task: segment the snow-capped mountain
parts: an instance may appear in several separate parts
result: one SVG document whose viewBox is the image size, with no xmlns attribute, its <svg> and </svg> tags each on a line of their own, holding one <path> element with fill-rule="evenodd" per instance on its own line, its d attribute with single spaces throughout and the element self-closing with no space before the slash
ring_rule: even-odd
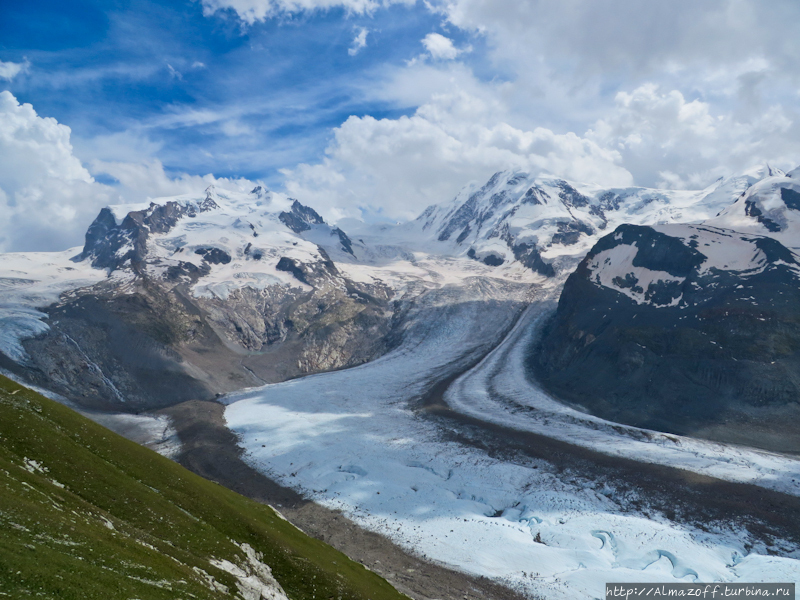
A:
<svg viewBox="0 0 800 600">
<path fill-rule="evenodd" d="M 634 425 L 795 452 L 800 450 L 800 434 L 794 424 L 800 411 L 800 275 L 800 184 L 794 177 L 774 171 L 742 191 L 733 204 L 702 224 L 622 225 L 598 241 L 565 283 L 554 322 L 542 340 L 541 350 L 533 361 L 552 392 L 605 418 Z"/>
<path fill-rule="evenodd" d="M 428 208 L 415 222 L 393 227 L 347 223 L 350 235 L 298 201 L 261 188 L 238 192 L 211 188 L 198 193 L 103 209 L 88 229 L 84 248 L 45 256 L 26 254 L 5 255 L 0 272 L 3 294 L 0 366 L 89 405 L 112 402 L 139 407 L 157 405 L 165 398 L 209 397 L 243 387 L 361 363 L 375 358 L 397 344 L 405 328 L 403 318 L 421 292 L 477 276 L 528 284 L 559 281 L 600 237 L 621 223 L 646 224 L 699 221 L 717 214 L 761 181 L 766 184 L 785 175 L 766 168 L 717 182 L 704 191 L 675 191 L 638 188 L 606 189 L 512 171 L 496 173 L 484 186 L 468 185 L 452 202 Z M 635 296 L 636 285 L 624 289 Z"/>
<path fill-rule="evenodd" d="M 393 291 L 376 279 L 365 277 L 354 280 L 335 266 L 354 259 L 352 243 L 344 232 L 325 223 L 318 213 L 296 201 L 258 187 L 247 194 L 210 188 L 198 194 L 157 199 L 146 204 L 105 207 L 88 229 L 84 248 L 51 255 L 12 254 L 4 256 L 2 272 L 3 297 L 0 366 L 87 406 L 125 405 L 137 409 L 193 398 L 207 398 L 223 391 L 370 360 L 385 351 L 393 313 L 388 301 Z"/>
<path fill-rule="evenodd" d="M 692 269 L 697 277 L 732 272 L 746 278 L 761 273 L 771 265 L 770 260 L 784 261 L 771 266 L 791 265 L 800 246 L 800 180 L 773 169 L 765 169 L 766 177 L 744 176 L 735 180 L 723 181 L 713 195 L 721 189 L 726 197 L 732 192 L 739 192 L 734 202 L 729 204 L 715 216 L 694 225 L 675 223 L 652 224 L 646 234 L 647 241 L 623 241 L 630 235 L 624 226 L 599 241 L 587 255 L 579 270 L 596 285 L 607 287 L 640 303 L 649 303 L 656 307 L 664 305 L 664 288 L 676 291 L 668 306 L 686 305 L 689 301 L 680 300 L 678 290 L 690 294 L 698 285 L 687 279 Z M 682 256 L 688 256 L 687 252 L 694 257 L 686 265 L 676 266 Z M 707 196 L 699 201 L 702 206 L 708 206 Z M 655 268 L 663 262 L 673 268 Z M 683 275 L 676 276 L 673 269 L 678 269 Z"/>
<path fill-rule="evenodd" d="M 744 191 L 761 179 L 782 173 L 765 166 L 735 177 L 721 179 L 703 191 L 660 190 L 636 187 L 624 188 L 603 188 L 517 171 L 497 172 L 484 186 L 468 185 L 450 203 L 428 207 L 412 226 L 441 243 L 443 251 L 472 258 L 496 266 L 516 261 L 540 273 L 553 276 L 557 271 L 573 268 L 575 257 L 582 257 L 598 238 L 623 223 L 650 225 L 663 223 L 703 221 L 725 209 Z"/>
<path fill-rule="evenodd" d="M 352 254 L 351 241 L 340 229 L 330 226 L 312 209 L 282 195 L 264 191 L 260 186 L 248 194 L 214 190 L 212 186 L 200 197 L 190 195 L 159 199 L 146 205 L 127 205 L 104 208 L 87 231 L 85 246 L 75 262 L 89 260 L 92 266 L 113 271 L 126 268 L 138 272 L 146 272 L 158 279 L 203 281 L 192 290 L 198 295 L 215 295 L 225 298 L 232 291 L 246 287 L 257 289 L 273 284 L 309 286 L 301 265 L 324 264 L 330 262 L 331 255 L 341 261 L 344 254 Z M 329 275 L 335 276 L 335 269 L 329 269 Z"/>
<path fill-rule="evenodd" d="M 200 193 L 156 199 L 145 204 L 105 207 L 88 229 L 84 248 L 49 254 L 24 253 L 4 255 L 0 265 L 0 367 L 90 407 L 138 410 L 194 398 L 208 398 L 235 389 L 362 363 L 377 357 L 398 343 L 404 326 L 400 318 L 421 292 L 478 275 L 534 279 L 537 275 L 523 267 L 495 275 L 492 267 L 464 258 L 440 257 L 389 243 L 380 234 L 352 240 L 341 228 L 327 224 L 316 211 L 286 196 L 257 187 L 248 193 L 210 188 Z"/>
<path fill-rule="evenodd" d="M 800 248 L 800 168 L 786 174 L 778 172 L 758 181 L 740 194 L 735 203 L 725 208 L 716 218 L 708 220 L 708 224 L 744 232 L 767 236 L 774 238 L 791 248 Z"/>
</svg>

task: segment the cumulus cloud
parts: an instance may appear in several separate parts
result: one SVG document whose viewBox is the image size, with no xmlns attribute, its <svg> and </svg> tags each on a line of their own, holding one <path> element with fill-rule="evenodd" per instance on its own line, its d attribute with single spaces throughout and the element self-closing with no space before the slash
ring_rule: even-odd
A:
<svg viewBox="0 0 800 600">
<path fill-rule="evenodd" d="M 209 185 L 237 191 L 249 191 L 258 183 L 245 179 L 218 178 L 213 176 L 168 175 L 159 160 L 103 162 L 95 160 L 90 165 L 91 171 L 74 155 L 70 128 L 52 118 L 39 116 L 30 104 L 20 104 L 9 91 L 0 92 L 0 187 L 0 252 L 17 251 L 54 251 L 81 245 L 87 228 L 102 207 L 111 204 L 142 201 L 152 198 L 200 191 Z M 114 186 L 100 184 L 94 176 L 108 175 L 120 183 Z M 113 148 L 120 140 L 105 141 Z M 127 158 L 124 153 L 117 153 L 121 157 Z"/>
<path fill-rule="evenodd" d="M 782 168 L 791 168 L 800 162 L 800 147 L 794 142 L 800 133 L 797 117 L 779 105 L 767 107 L 751 119 L 729 112 L 715 111 L 709 103 L 698 99 L 689 101 L 678 90 L 664 90 L 654 84 L 645 84 L 630 92 L 619 92 L 616 96 L 614 110 L 607 116 L 598 120 L 587 133 L 587 137 L 602 146 L 617 150 L 623 158 L 623 163 L 637 175 L 640 180 L 653 181 L 661 187 L 698 188 L 705 186 L 716 177 L 742 171 L 755 164 L 767 162 Z"/>
<path fill-rule="evenodd" d="M 324 160 L 316 164 L 303 164 L 284 172 L 288 192 L 309 202 L 332 218 L 379 214 L 398 219 L 414 218 L 425 206 L 449 199 L 468 181 L 485 179 L 497 169 L 520 168 L 537 173 L 555 173 L 566 177 L 608 185 L 631 185 L 631 175 L 619 165 L 619 153 L 601 147 L 594 142 L 571 133 L 557 134 L 547 129 L 521 130 L 503 122 L 493 122 L 493 106 L 461 91 L 447 95 L 439 95 L 418 109 L 414 115 L 397 119 L 379 119 L 353 116 L 334 131 L 334 140 L 328 148 Z"/>
<path fill-rule="evenodd" d="M 3 159 L 0 163 L 0 250 L 50 250 L 63 249 L 79 241 L 87 224 L 100 208 L 115 199 L 112 190 L 95 182 L 87 170 L 73 154 L 70 142 L 70 128 L 58 123 L 55 119 L 39 117 L 30 104 L 20 104 L 12 94 L 6 91 L 0 93 L 0 155 Z"/>
<path fill-rule="evenodd" d="M 429 134 L 476 150 L 483 158 L 463 170 L 469 180 L 472 167 L 490 164 L 491 144 L 469 140 L 464 133 L 480 126 L 488 138 L 506 126 L 517 132 L 555 132 L 563 143 L 575 132 L 576 161 L 562 163 L 571 174 L 586 156 L 614 155 L 613 164 L 626 169 L 638 185 L 704 187 L 720 174 L 735 172 L 762 160 L 788 166 L 800 158 L 798 91 L 800 84 L 800 36 L 795 35 L 794 24 L 800 20 L 800 4 L 793 0 L 775 0 L 766 11 L 762 0 L 654 0 L 650 2 L 631 0 L 426 0 L 421 6 L 442 16 L 448 27 L 473 36 L 480 51 L 481 81 L 471 75 L 465 48 L 458 48 L 446 34 L 430 33 L 422 41 L 426 53 L 407 62 L 406 73 L 386 78 L 365 91 L 366 95 L 405 111 L 417 110 L 413 117 L 432 125 Z M 348 206 L 376 203 L 366 182 L 369 177 L 347 162 L 345 145 L 356 143 L 346 135 L 358 127 L 367 138 L 383 127 L 411 127 L 404 121 L 376 120 L 371 128 L 365 118 L 351 119 L 334 131 L 334 139 L 323 162 L 290 169 L 291 184 L 310 191 L 322 181 L 342 175 L 363 182 L 347 191 L 341 183 L 338 198 L 350 198 Z M 351 14 L 371 14 L 395 0 L 202 0 L 206 14 L 227 9 L 247 24 L 285 14 L 339 8 Z M 504 106 L 477 125 L 468 121 L 456 126 L 457 114 L 452 113 L 446 127 L 425 113 L 442 103 L 433 97 L 459 88 L 471 97 Z M 444 70 L 457 76 L 467 86 L 442 90 Z M 434 187 L 420 183 L 418 196 L 425 196 Z M 519 150 L 514 156 L 534 156 L 538 153 Z M 555 170 L 558 161 L 551 159 L 545 168 Z M 586 179 L 596 176 L 591 172 L 575 178 Z M 361 47 L 356 37 L 351 54 Z M 356 189 L 367 196 L 357 199 Z"/>
<path fill-rule="evenodd" d="M 202 0 L 203 11 L 206 16 L 210 16 L 219 11 L 230 11 L 237 16 L 240 20 L 249 25 L 285 14 L 296 14 L 304 12 L 312 12 L 320 10 L 342 9 L 352 14 L 371 14 L 381 6 L 397 3 L 414 4 L 415 0 L 384 0 L 380 2 L 373 0 Z"/>
<path fill-rule="evenodd" d="M 348 50 L 348 54 L 351 56 L 355 56 L 359 51 L 367 46 L 367 36 L 369 32 L 368 28 L 363 27 L 359 27 L 355 29 L 357 32 L 349 49 Z"/>
<path fill-rule="evenodd" d="M 443 15 L 450 25 L 483 38 L 489 56 L 509 84 L 499 93 L 523 129 L 544 126 L 557 131 L 593 131 L 592 140 L 619 152 L 638 183 L 645 185 L 667 184 L 659 172 L 678 174 L 682 185 L 701 186 L 717 173 L 730 172 L 756 160 L 794 161 L 800 144 L 797 134 L 797 90 L 800 85 L 800 39 L 793 30 L 800 16 L 800 4 L 792 0 L 776 0 L 767 11 L 760 0 L 713 0 L 707 3 L 690 0 L 566 0 L 556 3 L 543 0 L 430 0 L 428 6 Z M 600 132 L 607 125 L 614 133 Z"/>
<path fill-rule="evenodd" d="M 29 66 L 29 62 L 26 60 L 22 63 L 6 62 L 0 61 L 0 79 L 4 79 L 9 81 L 15 78 L 19 74 L 27 70 Z"/>
<path fill-rule="evenodd" d="M 421 41 L 432 58 L 438 60 L 453 60 L 463 51 L 455 47 L 452 40 L 438 33 L 430 33 Z"/>
</svg>

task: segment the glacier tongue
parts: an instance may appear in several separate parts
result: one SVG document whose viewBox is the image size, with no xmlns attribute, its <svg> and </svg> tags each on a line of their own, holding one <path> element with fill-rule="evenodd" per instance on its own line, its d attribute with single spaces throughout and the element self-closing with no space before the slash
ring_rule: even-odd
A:
<svg viewBox="0 0 800 600">
<path fill-rule="evenodd" d="M 382 534 L 419 555 L 475 575 L 490 577 L 537 598 L 603 598 L 605 582 L 741 581 L 758 569 L 765 579 L 794 580 L 800 575 L 800 562 L 787 558 L 775 560 L 745 546 L 748 537 L 735 527 L 705 531 L 630 509 L 631 496 L 599 478 L 583 478 L 577 470 L 556 471 L 545 461 L 493 454 L 457 440 L 450 430 L 423 416 L 414 408 L 431 384 L 463 369 L 494 344 L 513 323 L 521 308 L 515 297 L 495 288 L 489 297 L 467 282 L 464 287 L 449 286 L 422 296 L 402 346 L 382 358 L 359 367 L 245 391 L 224 397 L 228 426 L 240 436 L 247 461 L 257 469 L 329 507 L 339 509 L 360 524 Z M 649 436 L 633 427 L 627 431 L 560 406 L 526 383 L 523 356 L 530 343 L 531 324 L 552 306 L 544 296 L 536 301 L 501 345 L 456 382 L 446 401 L 468 415 L 519 429 L 533 429 L 563 439 L 612 453 L 736 479 L 749 476 L 762 485 L 782 485 L 798 473 L 798 461 L 754 453 L 731 459 L 725 446 Z M 525 408 L 503 403 L 508 394 L 533 408 L 533 417 Z"/>
<path fill-rule="evenodd" d="M 73 289 L 94 284 L 106 278 L 105 272 L 90 268 L 89 264 L 72 262 L 71 258 L 78 254 L 79 249 L 75 248 L 64 252 L 52 253 L 11 253 L 3 255 L 0 264 L 0 351 L 14 361 L 23 364 L 30 358 L 22 345 L 22 341 L 48 332 L 47 314 L 39 310 L 57 302 L 61 294 Z"/>
<path fill-rule="evenodd" d="M 27 362 L 29 357 L 22 345 L 22 341 L 39 335 L 47 331 L 50 327 L 44 321 L 48 315 L 32 308 L 13 304 L 11 305 L 0 305 L 0 351 L 17 363 L 23 364 Z"/>
</svg>

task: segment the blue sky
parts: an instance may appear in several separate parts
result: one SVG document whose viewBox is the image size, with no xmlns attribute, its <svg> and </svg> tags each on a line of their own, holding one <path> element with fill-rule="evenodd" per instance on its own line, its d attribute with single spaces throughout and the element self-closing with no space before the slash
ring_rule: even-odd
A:
<svg viewBox="0 0 800 600">
<path fill-rule="evenodd" d="M 58 249 L 79 243 L 87 225 L 102 205 L 198 191 L 210 184 L 241 189 L 260 182 L 316 207 L 326 218 L 409 219 L 430 203 L 447 201 L 468 181 L 485 179 L 498 169 L 522 169 L 605 186 L 635 185 L 695 189 L 763 162 L 790 169 L 800 163 L 800 40 L 800 4 L 793 0 L 561 0 L 214 0 L 158 1 L 40 0 L 0 4 L 0 250 Z"/>
<path fill-rule="evenodd" d="M 87 158 L 110 158 L 92 147 L 92 139 L 131 131 L 159 147 L 157 154 L 169 171 L 275 180 L 278 169 L 320 157 L 330 137 L 330 130 L 351 115 L 394 117 L 414 111 L 414 107 L 373 99 L 363 93 L 379 65 L 400 65 L 423 50 L 420 40 L 442 21 L 428 12 L 397 5 L 372 16 L 349 16 L 342 7 L 314 14 L 287 15 L 248 26 L 228 12 L 205 18 L 197 2 L 83 2 L 31 2 L 6 7 L 0 23 L 2 59 L 21 63 L 28 59 L 31 67 L 7 87 L 22 102 L 31 103 L 40 115 L 50 116 L 71 127 L 74 142 Z M 367 47 L 353 56 L 348 52 L 359 27 L 368 27 Z"/>
</svg>

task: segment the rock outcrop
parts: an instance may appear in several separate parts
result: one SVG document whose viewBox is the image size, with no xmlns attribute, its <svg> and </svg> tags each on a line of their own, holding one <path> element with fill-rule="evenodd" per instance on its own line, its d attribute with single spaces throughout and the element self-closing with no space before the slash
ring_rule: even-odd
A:
<svg viewBox="0 0 800 600">
<path fill-rule="evenodd" d="M 768 447 L 775 450 L 800 452 L 800 428 L 796 425 L 800 410 L 800 257 L 774 239 L 709 226 L 665 225 L 654 227 L 623 225 L 599 241 L 567 280 L 556 313 L 530 360 L 536 375 L 553 394 L 606 419 L 652 429 Z"/>
</svg>

